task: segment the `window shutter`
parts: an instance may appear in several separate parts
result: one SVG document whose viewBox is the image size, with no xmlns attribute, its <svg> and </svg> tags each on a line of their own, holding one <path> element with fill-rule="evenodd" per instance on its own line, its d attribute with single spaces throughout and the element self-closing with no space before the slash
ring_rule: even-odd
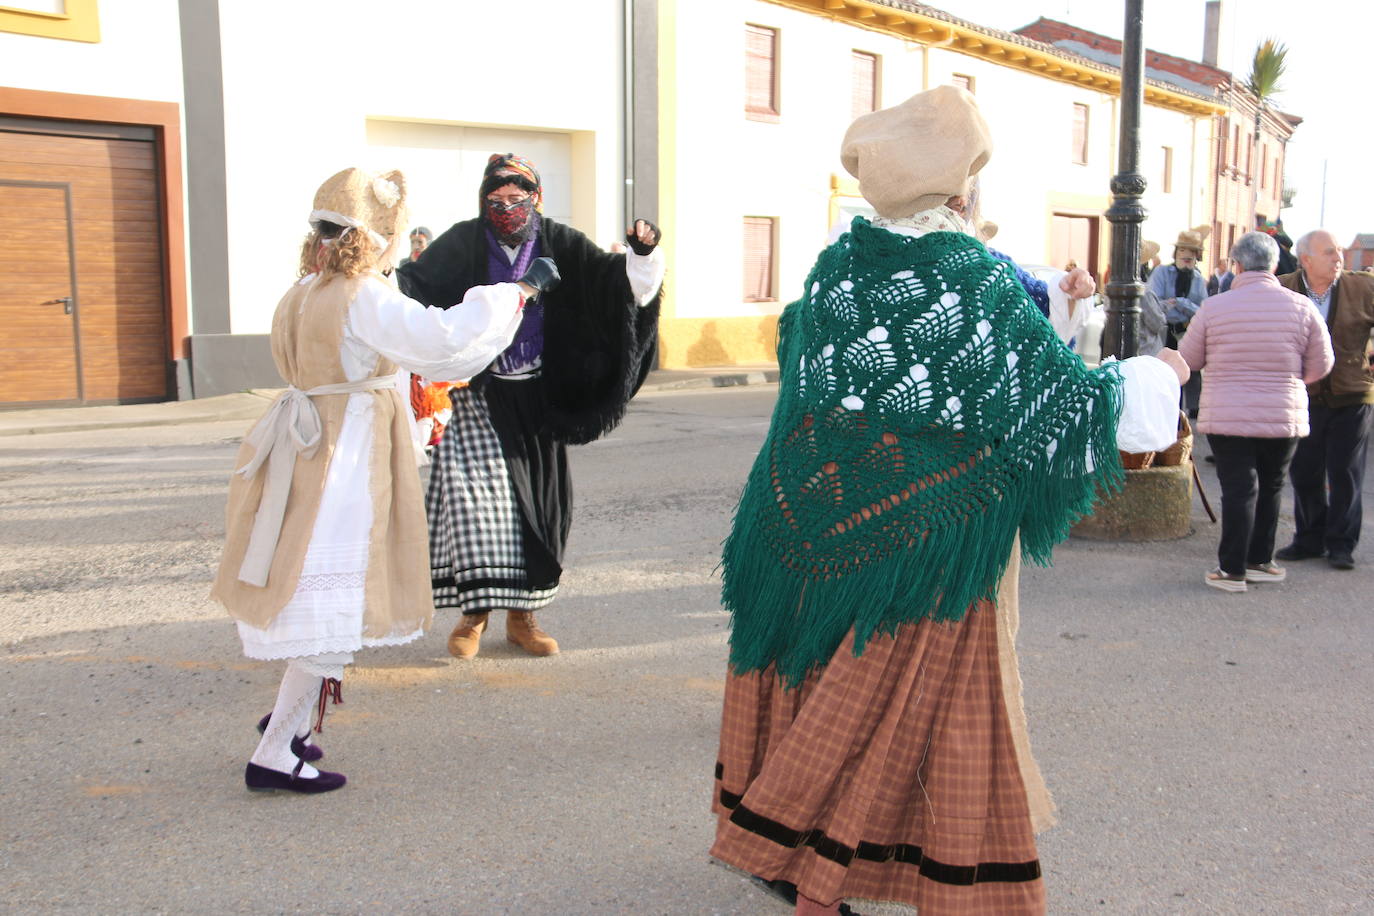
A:
<svg viewBox="0 0 1374 916">
<path fill-rule="evenodd" d="M 745 70 L 746 86 L 745 113 L 774 115 L 778 114 L 776 86 L 776 57 L 777 31 L 769 28 L 746 24 L 746 65 Z"/>
<path fill-rule="evenodd" d="M 851 117 L 856 118 L 861 115 L 874 111 L 878 106 L 878 91 L 877 80 L 878 76 L 877 55 L 853 50 L 851 58 Z"/>
<path fill-rule="evenodd" d="M 745 301 L 766 301 L 776 299 L 773 283 L 774 241 L 774 219 L 763 217 L 745 217 L 743 239 L 743 297 Z"/>
</svg>

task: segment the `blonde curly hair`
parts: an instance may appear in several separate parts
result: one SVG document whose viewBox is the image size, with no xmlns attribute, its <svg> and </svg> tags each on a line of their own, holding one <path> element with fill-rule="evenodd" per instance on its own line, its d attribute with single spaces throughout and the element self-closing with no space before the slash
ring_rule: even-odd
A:
<svg viewBox="0 0 1374 916">
<path fill-rule="evenodd" d="M 358 229 L 348 230 L 344 227 L 324 220 L 314 224 L 303 241 L 298 276 L 303 277 L 318 272 L 326 276 L 337 273 L 350 279 L 378 268 L 379 253 L 366 231 Z M 321 245 L 326 242 L 330 243 L 321 250 Z"/>
</svg>

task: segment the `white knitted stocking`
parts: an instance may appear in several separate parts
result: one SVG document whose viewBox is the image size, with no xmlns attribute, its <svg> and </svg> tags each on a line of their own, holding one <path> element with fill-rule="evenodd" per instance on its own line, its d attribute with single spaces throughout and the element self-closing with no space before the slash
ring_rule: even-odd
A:
<svg viewBox="0 0 1374 916">
<path fill-rule="evenodd" d="M 293 659 L 285 670 L 270 720 L 257 748 L 251 758 L 251 762 L 263 767 L 289 774 L 295 769 L 298 759 L 290 749 L 291 740 L 303 728 L 309 729 L 309 712 L 319 695 L 322 678 L 310 672 Z M 300 775 L 305 778 L 313 778 L 319 771 L 308 764 L 301 766 Z"/>
</svg>

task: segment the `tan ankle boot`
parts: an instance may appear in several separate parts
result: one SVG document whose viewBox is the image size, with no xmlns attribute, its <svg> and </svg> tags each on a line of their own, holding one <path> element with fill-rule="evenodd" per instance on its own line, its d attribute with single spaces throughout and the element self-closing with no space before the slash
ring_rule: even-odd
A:
<svg viewBox="0 0 1374 916">
<path fill-rule="evenodd" d="M 539 656 L 548 656 L 558 653 L 559 649 L 557 641 L 540 629 L 535 621 L 533 612 L 512 611 L 508 611 L 507 626 L 507 637 L 509 642 L 513 643 L 532 655 Z"/>
<path fill-rule="evenodd" d="M 481 636 L 487 625 L 489 615 L 485 612 L 477 614 L 464 614 L 448 639 L 448 650 L 452 656 L 462 659 L 472 658 L 478 654 Z"/>
</svg>

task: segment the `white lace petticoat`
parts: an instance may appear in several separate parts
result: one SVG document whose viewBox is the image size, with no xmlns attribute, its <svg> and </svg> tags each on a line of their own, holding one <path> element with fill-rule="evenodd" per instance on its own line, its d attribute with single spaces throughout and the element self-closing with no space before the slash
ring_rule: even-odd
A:
<svg viewBox="0 0 1374 916">
<path fill-rule="evenodd" d="M 316 520 L 295 594 L 266 629 L 238 622 L 238 630 L 246 657 L 261 659 L 284 659 L 330 653 L 348 653 L 364 647 L 404 644 L 422 636 L 422 630 L 373 638 L 363 636 L 365 589 L 373 514 L 369 486 L 369 473 L 373 415 L 371 394 L 352 394 L 330 464 Z"/>
</svg>

